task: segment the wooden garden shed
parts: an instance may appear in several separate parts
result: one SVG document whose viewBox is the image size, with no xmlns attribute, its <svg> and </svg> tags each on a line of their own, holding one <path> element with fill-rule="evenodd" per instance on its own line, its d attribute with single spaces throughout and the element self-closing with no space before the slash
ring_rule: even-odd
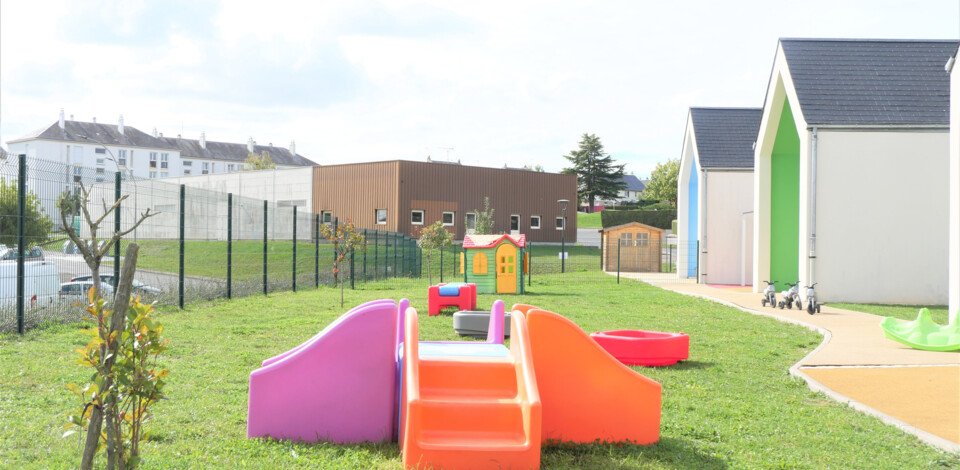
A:
<svg viewBox="0 0 960 470">
<path fill-rule="evenodd" d="M 516 236 L 502 234 L 500 235 L 465 235 L 463 243 L 463 249 L 461 253 L 460 268 L 466 282 L 477 284 L 477 293 L 496 293 L 503 294 L 524 292 L 523 275 L 526 271 L 525 235 L 521 234 Z"/>
<path fill-rule="evenodd" d="M 661 272 L 662 259 L 661 242 L 665 239 L 664 230 L 638 222 L 631 222 L 624 224 L 605 228 L 600 230 L 603 253 L 604 271 L 616 271 L 618 267 L 618 250 L 619 252 L 619 270 L 625 272 Z"/>
</svg>

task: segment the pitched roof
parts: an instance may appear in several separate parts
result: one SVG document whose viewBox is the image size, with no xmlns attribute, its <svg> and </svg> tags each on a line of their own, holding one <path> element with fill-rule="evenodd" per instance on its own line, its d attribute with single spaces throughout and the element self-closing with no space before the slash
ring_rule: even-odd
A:
<svg viewBox="0 0 960 470">
<path fill-rule="evenodd" d="M 949 126 L 949 75 L 944 69 L 944 65 L 957 50 L 958 40 L 853 40 L 831 39 L 780 39 L 805 122 L 810 125 L 893 126 Z"/>
<path fill-rule="evenodd" d="M 121 135 L 116 124 L 86 122 L 67 120 L 62 130 L 57 122 L 30 135 L 10 141 L 9 143 L 35 139 L 39 139 L 103 144 L 164 149 L 173 149 L 176 148 L 161 140 L 130 126 L 125 126 Z"/>
<path fill-rule="evenodd" d="M 633 175 L 623 175 L 623 181 L 626 185 L 625 190 L 630 191 L 636 191 L 641 192 L 645 190 L 645 185 L 637 176 Z"/>
<path fill-rule="evenodd" d="M 463 248 L 491 248 L 499 244 L 502 239 L 507 239 L 522 249 L 525 245 L 525 235 L 521 234 L 515 237 L 508 234 L 503 234 L 499 235 L 465 235 L 463 242 Z"/>
<path fill-rule="evenodd" d="M 636 221 L 626 223 L 608 227 L 601 228 L 598 232 L 607 232 L 612 230 L 621 229 L 627 227 L 632 227 L 637 226 L 650 229 L 655 231 L 664 232 L 666 231 L 660 228 L 641 223 Z"/>
<path fill-rule="evenodd" d="M 201 146 L 199 140 L 174 137 L 161 137 L 160 139 L 179 150 L 182 158 L 198 158 L 242 162 L 247 159 L 249 152 L 246 144 L 209 141 L 206 141 L 206 149 Z M 314 162 L 298 154 L 293 153 L 285 148 L 272 146 L 254 145 L 254 152 L 258 154 L 265 151 L 269 153 L 272 160 L 275 164 L 287 166 L 314 166 Z"/>
<path fill-rule="evenodd" d="M 754 168 L 754 156 L 753 145 L 757 138 L 762 114 L 762 108 L 713 108 L 695 107 L 690 109 L 693 131 L 696 142 L 699 161 L 702 168 Z"/>
</svg>

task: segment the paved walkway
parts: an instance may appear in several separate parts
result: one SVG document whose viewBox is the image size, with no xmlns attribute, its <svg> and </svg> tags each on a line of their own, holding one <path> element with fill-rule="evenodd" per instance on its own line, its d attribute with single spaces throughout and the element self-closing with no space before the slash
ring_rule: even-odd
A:
<svg viewBox="0 0 960 470">
<path fill-rule="evenodd" d="M 749 288 L 713 286 L 665 281 L 653 283 L 667 290 L 720 302 L 750 313 L 773 317 L 779 320 L 812 328 L 824 335 L 824 341 L 814 350 L 791 368 L 790 373 L 805 380 L 810 387 L 915 435 L 930 444 L 952 452 L 960 452 L 960 353 L 919 351 L 885 338 L 879 326 L 882 317 L 824 306 L 820 314 L 810 315 L 804 310 L 784 310 L 761 307 L 759 294 L 750 292 Z M 621 273 L 621 277 L 645 280 L 632 273 Z"/>
</svg>

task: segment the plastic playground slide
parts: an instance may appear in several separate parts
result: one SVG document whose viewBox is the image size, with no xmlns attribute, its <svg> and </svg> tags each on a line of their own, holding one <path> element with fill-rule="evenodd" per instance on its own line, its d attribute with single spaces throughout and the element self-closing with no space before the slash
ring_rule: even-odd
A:
<svg viewBox="0 0 960 470">
<path fill-rule="evenodd" d="M 266 437 L 311 442 L 324 440 L 339 443 L 371 441 L 390 441 L 393 436 L 396 401 L 397 306 L 394 301 L 376 301 L 361 305 L 340 317 L 308 341 L 285 353 L 263 362 L 264 366 L 250 373 L 247 437 Z"/>
<path fill-rule="evenodd" d="M 514 305 L 514 315 L 526 313 L 526 324 L 538 388 L 542 405 L 542 434 L 544 439 L 582 443 L 601 441 L 614 442 L 631 441 L 638 444 L 651 444 L 658 441 L 661 413 L 661 385 L 625 366 L 602 348 L 573 322 L 557 314 L 526 305 Z"/>
<path fill-rule="evenodd" d="M 522 469 L 539 467 L 541 408 L 523 314 L 514 314 L 512 327 L 513 335 L 509 349 L 495 342 L 423 342 L 410 340 L 419 337 L 417 311 L 411 308 L 405 314 L 405 341 L 403 345 L 403 390 L 400 442 L 404 468 L 507 468 Z"/>
<path fill-rule="evenodd" d="M 887 317 L 880 323 L 886 337 L 916 349 L 932 351 L 960 351 L 960 322 L 956 322 L 942 326 L 931 320 L 928 308 L 924 308 L 919 311 L 918 316 L 915 321 L 906 321 L 897 319 L 893 317 Z"/>
</svg>

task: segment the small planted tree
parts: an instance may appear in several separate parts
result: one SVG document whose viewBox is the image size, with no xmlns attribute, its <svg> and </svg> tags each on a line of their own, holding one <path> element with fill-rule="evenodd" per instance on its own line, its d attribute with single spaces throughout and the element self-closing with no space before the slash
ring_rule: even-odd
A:
<svg viewBox="0 0 960 470">
<path fill-rule="evenodd" d="M 452 244 L 452 236 L 443 225 L 442 221 L 438 221 L 430 225 L 421 228 L 418 242 L 418 246 L 423 250 L 427 257 L 428 273 L 429 284 L 432 285 L 432 253 L 436 250 L 441 250 Z"/>
<path fill-rule="evenodd" d="M 349 219 L 345 224 L 325 225 L 320 226 L 320 233 L 321 237 L 331 242 L 335 254 L 332 269 L 335 282 L 340 286 L 341 300 L 341 308 L 344 304 L 344 277 L 340 275 L 342 271 L 341 267 L 351 253 L 356 250 L 365 250 L 366 245 L 364 236 Z"/>
<path fill-rule="evenodd" d="M 668 203 L 675 208 L 677 203 L 678 181 L 680 167 L 680 163 L 679 159 L 670 159 L 665 162 L 657 164 L 653 172 L 644 192 L 644 196 L 653 199 Z"/>
<path fill-rule="evenodd" d="M 0 180 L 0 243 L 9 246 L 16 246 L 18 239 L 17 235 L 18 213 L 18 189 L 16 184 L 7 184 L 5 180 Z M 44 212 L 36 195 L 29 191 L 26 195 L 24 221 L 25 219 L 24 232 L 26 239 L 35 242 L 45 240 L 50 232 L 53 224 Z"/>
<path fill-rule="evenodd" d="M 253 170 L 263 170 L 276 168 L 276 165 L 273 161 L 268 151 L 264 151 L 258 154 L 250 152 L 245 162 L 246 166 L 246 169 Z"/>
<path fill-rule="evenodd" d="M 476 215 L 475 224 L 475 234 L 481 235 L 488 234 L 493 234 L 495 225 L 494 220 L 494 209 L 491 208 L 489 198 L 485 196 L 483 202 L 483 209 L 474 211 Z"/>
</svg>

